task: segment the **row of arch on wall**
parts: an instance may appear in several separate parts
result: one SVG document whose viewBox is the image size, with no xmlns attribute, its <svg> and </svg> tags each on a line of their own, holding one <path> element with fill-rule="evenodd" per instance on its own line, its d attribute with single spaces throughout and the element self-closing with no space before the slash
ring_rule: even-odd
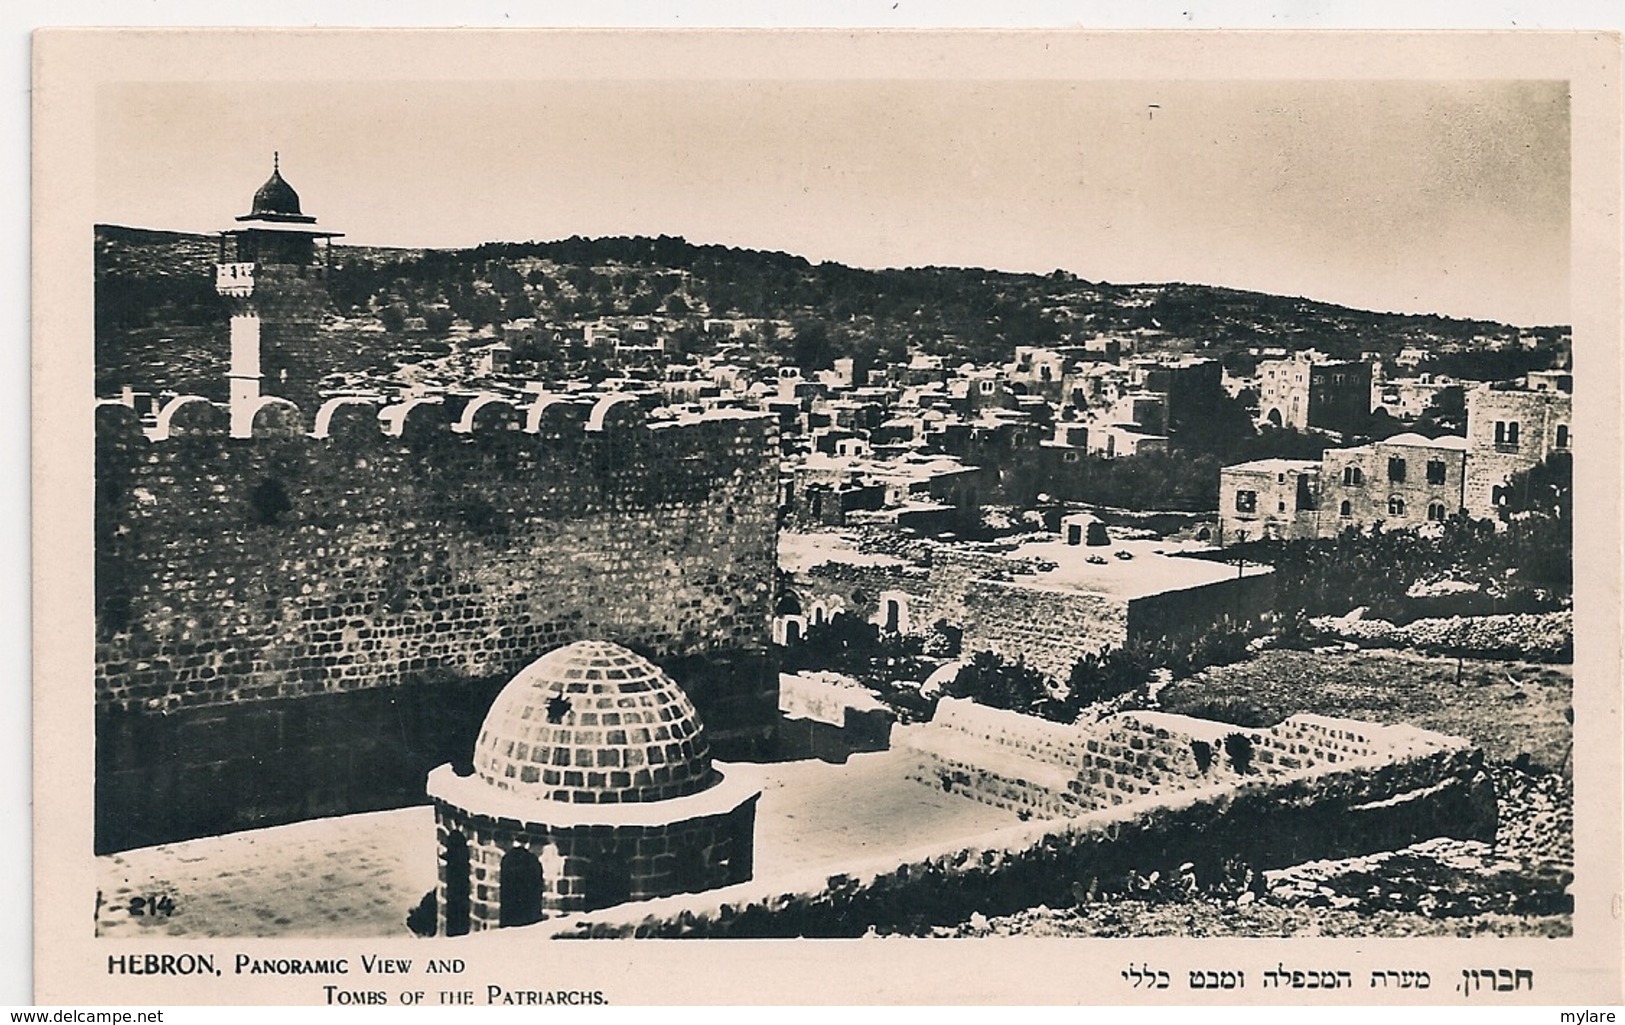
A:
<svg viewBox="0 0 1625 1025">
<path fill-rule="evenodd" d="M 838 598 L 820 599 L 804 602 L 795 591 L 791 590 L 781 594 L 772 624 L 772 638 L 775 644 L 786 645 L 797 643 L 804 638 L 809 628 L 823 625 L 835 616 L 845 611 L 844 603 Z"/>
<path fill-rule="evenodd" d="M 822 599 L 803 604 L 799 596 L 792 591 L 786 591 L 780 599 L 772 624 L 772 638 L 775 644 L 784 645 L 800 642 L 810 627 L 823 625 L 835 616 L 846 611 L 844 604 L 839 598 Z M 909 596 L 900 591 L 884 591 L 878 596 L 875 613 L 868 620 L 887 632 L 904 633 L 910 631 Z"/>
<path fill-rule="evenodd" d="M 153 428 L 146 432 L 150 440 L 161 441 L 187 433 L 224 433 L 229 428 L 255 437 L 308 435 L 325 439 L 341 429 L 352 430 L 359 424 L 390 437 L 401 437 L 411 426 L 447 426 L 453 433 L 468 434 L 483 429 L 539 433 L 550 420 L 575 424 L 588 431 L 604 431 L 614 424 L 643 424 L 645 415 L 638 397 L 628 393 L 614 393 L 597 398 L 590 408 L 575 399 L 545 394 L 524 405 L 493 394 L 476 395 L 459 409 L 446 410 L 443 396 L 420 397 L 394 403 L 356 396 L 336 397 L 323 402 L 307 431 L 304 411 L 288 398 L 260 395 L 230 409 L 199 395 L 178 395 L 157 409 Z M 101 400 L 97 406 L 131 408 L 116 400 Z"/>
</svg>

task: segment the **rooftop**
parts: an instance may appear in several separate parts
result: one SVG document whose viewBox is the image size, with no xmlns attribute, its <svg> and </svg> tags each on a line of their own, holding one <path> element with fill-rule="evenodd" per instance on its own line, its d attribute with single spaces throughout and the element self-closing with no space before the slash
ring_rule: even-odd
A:
<svg viewBox="0 0 1625 1025">
<path fill-rule="evenodd" d="M 1011 553 L 1011 558 L 1041 560 L 1054 564 L 1055 568 L 1030 576 L 1020 576 L 1010 583 L 1015 586 L 1078 591 L 1129 599 L 1204 586 L 1243 576 L 1252 577 L 1274 572 L 1271 567 L 1248 563 L 1239 570 L 1234 564 L 1180 556 L 1175 553 L 1211 550 L 1206 544 L 1165 540 L 1115 540 L 1107 547 L 1069 545 L 1058 539 L 1024 544 Z M 1089 562 L 1091 556 L 1104 561 Z"/>
</svg>

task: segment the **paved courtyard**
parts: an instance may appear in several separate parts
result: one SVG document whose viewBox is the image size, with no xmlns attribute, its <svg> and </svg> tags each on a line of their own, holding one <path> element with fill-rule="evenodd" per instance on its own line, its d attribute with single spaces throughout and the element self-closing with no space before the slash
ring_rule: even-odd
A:
<svg viewBox="0 0 1625 1025">
<path fill-rule="evenodd" d="M 98 859 L 98 936 L 404 936 L 406 915 L 435 884 L 436 860 L 432 809 L 418 807 L 313 821 L 123 852 Z M 763 790 L 757 816 L 755 878 L 764 881 L 839 873 L 856 862 L 894 851 L 945 844 L 1015 823 L 1016 815 L 904 779 L 899 752 L 855 756 L 844 766 L 813 761 L 724 767 L 756 780 Z M 130 914 L 130 899 L 167 897 L 173 906 L 169 915 Z"/>
</svg>

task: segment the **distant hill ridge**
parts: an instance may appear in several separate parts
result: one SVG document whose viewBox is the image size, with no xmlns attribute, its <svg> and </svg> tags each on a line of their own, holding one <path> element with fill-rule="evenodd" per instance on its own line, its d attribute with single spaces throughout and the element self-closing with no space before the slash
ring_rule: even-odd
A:
<svg viewBox="0 0 1625 1025">
<path fill-rule="evenodd" d="M 1474 346 L 1486 339 L 1516 340 L 1519 329 L 1487 322 L 1357 310 L 1301 298 L 1182 283 L 1123 285 L 1089 281 L 1061 271 L 1043 275 L 948 267 L 865 270 L 782 253 L 700 244 L 665 236 L 494 243 L 463 249 L 422 249 L 334 245 L 331 288 L 337 314 L 371 318 L 394 308 L 394 323 L 438 307 L 477 328 L 526 315 L 564 323 L 612 315 L 668 314 L 680 320 L 699 314 L 791 323 L 790 336 L 757 338 L 765 354 L 820 362 L 854 353 L 872 360 L 901 359 L 911 348 L 980 363 L 1004 362 L 1019 344 L 1058 344 L 1099 335 L 1135 335 L 1145 348 L 1222 353 L 1254 346 L 1310 347 L 1348 358 L 1367 350 L 1392 355 L 1405 347 Z M 220 246 L 215 236 L 114 225 L 96 226 L 98 386 L 118 380 L 173 381 L 173 363 L 196 364 L 224 330 L 224 309 L 211 284 Z M 388 332 L 370 338 L 379 367 L 390 365 L 392 350 Z M 1537 331 L 1554 345 L 1568 333 L 1565 327 Z"/>
</svg>

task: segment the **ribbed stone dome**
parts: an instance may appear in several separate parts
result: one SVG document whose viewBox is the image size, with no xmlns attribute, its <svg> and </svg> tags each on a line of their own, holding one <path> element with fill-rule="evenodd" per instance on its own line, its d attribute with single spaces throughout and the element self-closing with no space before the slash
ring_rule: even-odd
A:
<svg viewBox="0 0 1625 1025">
<path fill-rule="evenodd" d="M 279 168 L 274 168 L 271 176 L 255 193 L 252 209 L 253 215 L 301 215 L 300 202 L 297 192 L 280 176 Z"/>
<path fill-rule="evenodd" d="M 705 789 L 717 781 L 701 721 L 683 689 L 655 665 L 618 644 L 583 640 L 551 651 L 522 670 L 502 690 L 486 716 L 473 753 L 477 776 L 497 788 L 528 794 L 540 799 L 582 804 L 648 802 L 684 796 Z"/>
</svg>

